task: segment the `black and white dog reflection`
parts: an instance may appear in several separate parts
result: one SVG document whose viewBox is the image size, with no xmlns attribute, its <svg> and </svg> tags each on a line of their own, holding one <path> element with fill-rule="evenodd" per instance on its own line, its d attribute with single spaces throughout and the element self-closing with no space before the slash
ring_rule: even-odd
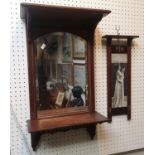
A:
<svg viewBox="0 0 155 155">
<path fill-rule="evenodd" d="M 84 104 L 84 102 L 81 96 L 83 92 L 83 90 L 80 86 L 76 86 L 72 89 L 72 93 L 74 98 L 71 102 L 72 103 L 70 103 L 72 107 L 77 106 L 83 106 Z"/>
</svg>

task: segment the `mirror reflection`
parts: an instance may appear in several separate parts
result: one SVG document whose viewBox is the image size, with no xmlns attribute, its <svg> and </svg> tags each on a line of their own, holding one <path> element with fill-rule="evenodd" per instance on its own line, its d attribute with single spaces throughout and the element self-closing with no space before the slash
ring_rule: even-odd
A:
<svg viewBox="0 0 155 155">
<path fill-rule="evenodd" d="M 38 110 L 57 109 L 61 108 L 78 107 L 84 107 L 88 105 L 87 100 L 88 93 L 87 88 L 88 90 L 87 77 L 87 41 L 80 37 L 70 33 L 58 32 L 57 33 L 53 33 L 42 36 L 38 38 L 34 41 L 35 62 L 36 70 L 36 89 L 37 95 L 36 95 Z"/>
</svg>

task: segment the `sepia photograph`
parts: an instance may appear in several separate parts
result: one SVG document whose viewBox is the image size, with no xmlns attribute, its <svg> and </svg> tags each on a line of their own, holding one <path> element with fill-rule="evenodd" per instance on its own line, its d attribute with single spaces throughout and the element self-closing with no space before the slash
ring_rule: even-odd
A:
<svg viewBox="0 0 155 155">
<path fill-rule="evenodd" d="M 127 88 L 128 90 L 127 85 L 128 87 L 127 80 L 127 55 L 125 54 L 112 54 L 112 107 L 115 108 L 123 107 L 127 107 Z"/>
</svg>

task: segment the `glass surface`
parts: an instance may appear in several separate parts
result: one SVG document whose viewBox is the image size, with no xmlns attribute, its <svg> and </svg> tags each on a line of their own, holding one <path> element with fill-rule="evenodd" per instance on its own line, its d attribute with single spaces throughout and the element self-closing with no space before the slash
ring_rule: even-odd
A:
<svg viewBox="0 0 155 155">
<path fill-rule="evenodd" d="M 127 54 L 125 53 L 114 53 L 113 52 L 111 61 L 112 63 L 112 82 L 111 80 L 112 84 L 112 108 L 128 107 L 127 106 L 127 102 L 128 98 L 127 93 L 128 95 L 128 87 L 127 82 L 128 84 L 127 71 Z"/>
<path fill-rule="evenodd" d="M 72 33 L 56 32 L 58 33 L 53 33 L 42 36 L 38 38 L 34 41 L 35 62 L 36 70 L 36 89 L 37 95 L 36 95 L 38 110 L 49 110 L 65 108 L 78 107 L 85 107 L 88 105 L 87 100 L 88 93 L 87 88 L 88 86 L 87 81 L 87 41 L 78 36 L 71 34 Z"/>
</svg>

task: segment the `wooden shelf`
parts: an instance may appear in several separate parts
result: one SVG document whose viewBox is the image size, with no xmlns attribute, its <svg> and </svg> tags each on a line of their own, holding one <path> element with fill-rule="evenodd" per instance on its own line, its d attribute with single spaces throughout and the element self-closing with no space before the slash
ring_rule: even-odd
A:
<svg viewBox="0 0 155 155">
<path fill-rule="evenodd" d="M 85 23 L 89 21 L 91 24 L 93 20 L 99 20 L 104 16 L 108 15 L 111 11 L 109 10 L 98 9 L 86 8 L 71 7 L 61 6 L 47 5 L 28 3 L 21 3 L 21 10 L 20 15 L 22 19 L 27 18 L 27 12 L 30 12 L 31 16 L 31 18 L 33 18 L 36 20 L 44 20 L 56 19 L 56 21 L 65 20 L 74 20 L 77 24 L 79 20 L 80 21 L 81 21 L 85 19 Z M 50 20 L 49 22 L 51 22 Z"/>
<path fill-rule="evenodd" d="M 100 123 L 106 122 L 110 121 L 104 116 L 96 112 L 92 113 L 90 113 L 78 114 L 70 116 L 57 117 L 53 118 L 44 119 L 36 120 L 28 120 L 28 130 L 30 133 L 37 132 L 45 131 L 50 130 L 58 129 L 66 127 L 80 126 L 83 125 L 95 124 Z"/>
</svg>

